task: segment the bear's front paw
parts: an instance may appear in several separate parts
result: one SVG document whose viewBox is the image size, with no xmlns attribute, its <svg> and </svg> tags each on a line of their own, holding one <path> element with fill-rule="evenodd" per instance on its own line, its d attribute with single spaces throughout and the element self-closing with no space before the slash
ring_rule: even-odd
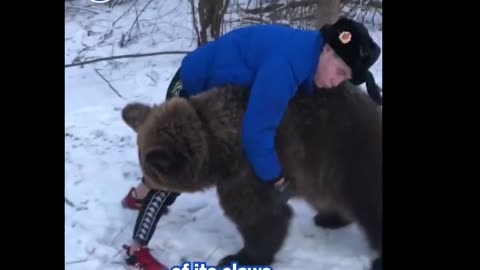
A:
<svg viewBox="0 0 480 270">
<path fill-rule="evenodd" d="M 322 228 L 329 229 L 338 229 L 346 226 L 352 223 L 341 216 L 334 212 L 330 212 L 332 213 L 318 213 L 314 218 L 314 224 Z"/>
<path fill-rule="evenodd" d="M 257 256 L 260 254 L 250 252 L 243 250 L 235 254 L 229 255 L 220 260 L 218 264 L 217 265 L 218 269 L 222 269 L 219 267 L 228 266 L 233 266 L 233 263 L 237 263 L 237 269 L 239 265 L 245 266 L 246 265 L 266 265 L 270 264 L 273 260 L 270 256 Z M 256 256 L 250 256 L 247 254 L 255 254 Z"/>
<path fill-rule="evenodd" d="M 372 270 L 382 270 L 383 268 L 382 256 L 378 258 L 373 261 L 372 268 Z"/>
<path fill-rule="evenodd" d="M 230 266 L 232 262 L 236 262 L 240 264 L 242 264 L 242 262 L 241 261 L 245 260 L 244 259 L 242 255 L 238 254 L 231 254 L 233 255 L 229 255 L 220 260 L 218 264 L 217 263 L 217 268 L 219 268 L 225 266 Z"/>
</svg>

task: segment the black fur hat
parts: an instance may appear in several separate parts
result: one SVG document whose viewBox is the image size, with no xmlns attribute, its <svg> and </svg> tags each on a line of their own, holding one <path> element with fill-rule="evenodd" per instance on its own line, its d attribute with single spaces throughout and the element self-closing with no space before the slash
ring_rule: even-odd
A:
<svg viewBox="0 0 480 270">
<path fill-rule="evenodd" d="M 369 34 L 367 29 L 361 24 L 353 20 L 343 17 L 341 17 L 336 23 L 323 26 L 320 30 L 324 37 L 325 42 L 329 44 L 340 58 L 342 58 L 345 62 L 352 70 L 352 77 L 351 82 L 356 85 L 366 83 L 368 93 L 375 102 L 380 105 L 382 104 L 382 98 L 379 87 L 376 84 L 373 76 L 369 69 L 379 58 L 381 50 Z"/>
</svg>

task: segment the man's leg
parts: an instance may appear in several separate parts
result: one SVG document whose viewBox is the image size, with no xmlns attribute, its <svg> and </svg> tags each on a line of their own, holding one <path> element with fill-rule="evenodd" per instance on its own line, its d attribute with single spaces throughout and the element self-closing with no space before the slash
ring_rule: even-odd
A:
<svg viewBox="0 0 480 270">
<path fill-rule="evenodd" d="M 144 203 L 137 217 L 133 235 L 134 244 L 132 244 L 130 251 L 137 249 L 141 246 L 147 246 L 155 231 L 155 229 L 161 216 L 167 212 L 168 206 L 172 205 L 180 194 L 180 193 L 166 191 L 164 190 L 155 190 L 151 189 L 148 193 L 144 200 Z"/>
<path fill-rule="evenodd" d="M 171 192 L 162 190 L 155 190 L 151 189 L 145 198 L 141 209 L 137 217 L 132 238 L 132 244 L 129 246 L 124 244 L 124 247 L 127 251 L 127 264 L 138 267 L 142 269 L 163 270 L 169 269 L 156 260 L 151 254 L 147 247 L 154 233 L 160 217 L 167 212 L 168 206 L 172 205 L 180 194 L 175 192 Z"/>
<path fill-rule="evenodd" d="M 147 195 L 150 190 L 142 181 L 135 189 L 135 196 L 140 199 L 144 199 Z"/>
<path fill-rule="evenodd" d="M 131 189 L 125 198 L 123 199 L 122 204 L 125 208 L 129 208 L 139 210 L 144 202 L 144 200 L 150 190 L 150 188 L 145 185 L 143 181 L 137 185 L 137 187 Z M 168 86 L 166 95 L 165 100 L 167 100 L 173 97 L 181 97 L 188 98 L 183 89 L 183 86 L 180 79 L 180 72 L 178 69 Z"/>
<path fill-rule="evenodd" d="M 140 209 L 136 221 L 132 238 L 132 242 L 130 246 L 124 244 L 124 248 L 127 250 L 127 264 L 142 267 L 145 269 L 166 270 L 167 268 L 152 257 L 147 246 L 155 231 L 158 222 L 161 216 L 167 213 L 168 207 L 173 204 L 180 193 L 165 191 L 167 190 L 156 190 L 148 188 L 144 183 L 144 177 L 136 189 L 130 192 L 134 196 L 136 196 L 136 201 L 141 200 Z M 178 70 L 167 89 L 166 100 L 176 96 L 186 97 L 183 93 L 182 85 L 179 79 L 179 73 Z"/>
</svg>

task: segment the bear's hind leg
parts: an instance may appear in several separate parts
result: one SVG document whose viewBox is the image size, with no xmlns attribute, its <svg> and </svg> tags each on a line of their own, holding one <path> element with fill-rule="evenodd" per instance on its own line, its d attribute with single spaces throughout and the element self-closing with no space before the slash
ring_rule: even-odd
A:
<svg viewBox="0 0 480 270">
<path fill-rule="evenodd" d="M 383 244 L 382 220 L 381 209 L 377 206 L 372 205 L 371 207 L 366 207 L 362 210 L 359 209 L 355 214 L 357 214 L 358 221 L 361 227 L 363 227 L 369 241 L 371 247 L 379 253 L 379 257 L 373 261 L 372 270 L 382 270 L 382 242 Z"/>
<path fill-rule="evenodd" d="M 325 210 L 319 210 L 315 216 L 314 219 L 314 223 L 319 227 L 327 229 L 338 229 L 346 226 L 351 224 L 352 222 L 353 221 L 349 220 L 336 211 L 330 210 L 329 211 Z"/>
<path fill-rule="evenodd" d="M 378 270 L 382 270 L 382 253 L 383 235 L 382 212 L 382 205 L 380 196 L 360 196 L 357 194 L 351 194 L 350 199 L 351 207 L 354 217 L 365 232 L 370 245 L 373 249 L 379 253 L 379 257 L 373 262 L 372 269 Z M 370 194 L 366 191 L 358 193 L 362 194 Z"/>
</svg>

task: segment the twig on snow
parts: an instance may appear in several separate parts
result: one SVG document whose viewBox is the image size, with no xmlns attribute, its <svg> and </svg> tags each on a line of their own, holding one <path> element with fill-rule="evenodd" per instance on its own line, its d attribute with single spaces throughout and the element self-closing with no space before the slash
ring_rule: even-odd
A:
<svg viewBox="0 0 480 270">
<path fill-rule="evenodd" d="M 140 24 L 138 22 L 138 20 L 137 20 L 136 27 L 139 34 L 139 35 L 143 34 L 141 33 Z M 141 15 L 138 14 L 138 10 L 136 6 L 135 5 L 135 10 L 136 18 L 137 18 Z"/>
<path fill-rule="evenodd" d="M 174 11 L 178 9 L 178 8 L 182 3 L 179 1 L 177 5 L 172 9 L 164 14 L 158 16 L 157 18 L 162 18 L 167 16 L 174 12 Z M 163 1 L 161 6 L 164 5 L 162 4 L 166 2 L 166 1 L 164 2 Z"/>
<path fill-rule="evenodd" d="M 66 6 L 67 9 L 74 9 L 79 10 L 86 11 L 96 14 L 100 14 L 99 12 L 92 10 L 80 7 L 72 6 Z"/>
<path fill-rule="evenodd" d="M 147 73 L 146 76 L 151 79 L 154 84 L 158 83 L 157 82 L 157 80 L 151 75 Z"/>
<path fill-rule="evenodd" d="M 73 261 L 69 262 L 66 262 L 65 265 L 74 264 L 78 263 L 82 263 L 88 261 L 88 259 L 84 259 L 80 260 Z"/>
<path fill-rule="evenodd" d="M 69 200 L 65 197 L 65 203 L 73 208 L 75 208 L 75 205 Z"/>
<path fill-rule="evenodd" d="M 123 40 L 123 38 L 120 43 L 122 48 L 123 47 L 127 45 L 127 44 L 130 40 L 130 35 L 133 29 L 133 28 L 138 22 L 139 17 L 140 17 L 145 10 L 146 8 L 153 0 L 150 0 L 143 8 L 139 14 L 136 17 L 133 23 L 130 28 L 127 32 L 128 34 L 125 35 L 126 39 L 127 40 Z"/>
<path fill-rule="evenodd" d="M 111 85 L 109 81 L 105 79 L 105 77 L 101 75 L 97 69 L 95 69 L 95 71 L 109 86 L 118 96 L 124 99 L 126 99 L 121 95 L 120 94 L 112 85 Z"/>
<path fill-rule="evenodd" d="M 157 52 L 141 54 L 133 54 L 121 55 L 95 59 L 83 62 L 79 62 L 65 65 L 65 68 L 76 66 L 82 66 L 84 65 L 102 61 L 118 59 L 125 58 L 131 58 L 142 57 L 158 55 L 173 54 L 186 54 L 190 52 L 191 51 L 163 51 L 161 52 Z"/>
<path fill-rule="evenodd" d="M 126 11 L 126 12 L 121 15 L 118 19 L 113 22 L 112 27 L 124 16 L 135 6 L 138 1 L 139 0 L 135 0 L 135 1 Z"/>
<path fill-rule="evenodd" d="M 113 257 L 114 258 L 118 256 L 123 250 L 123 248 L 122 248 L 119 250 L 118 251 Z M 114 263 L 116 262 L 111 262 Z"/>
<path fill-rule="evenodd" d="M 212 255 L 218 250 L 218 246 L 214 248 L 212 252 L 210 252 L 206 258 L 204 260 L 205 262 L 209 260 Z"/>
<path fill-rule="evenodd" d="M 114 242 L 118 236 L 126 227 L 130 225 L 131 221 L 129 221 L 114 237 L 112 240 L 110 245 L 113 245 Z"/>
</svg>

